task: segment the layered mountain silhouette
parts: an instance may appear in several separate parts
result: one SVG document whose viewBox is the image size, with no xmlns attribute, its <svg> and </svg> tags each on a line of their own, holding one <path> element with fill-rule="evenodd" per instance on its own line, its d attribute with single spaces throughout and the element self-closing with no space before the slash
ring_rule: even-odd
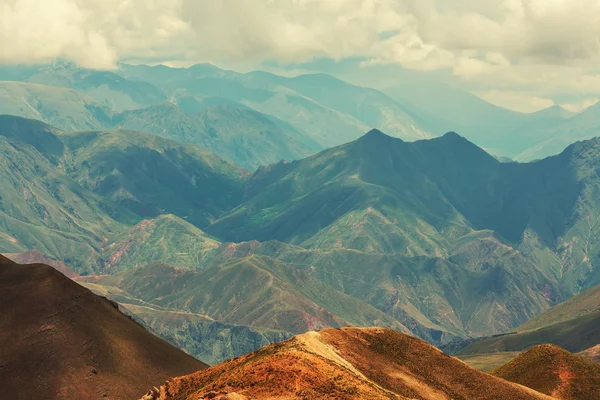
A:
<svg viewBox="0 0 600 400">
<path fill-rule="evenodd" d="M 0 305 L 3 317 L 0 321 L 0 378 L 2 384 L 2 397 L 9 399 L 85 399 L 99 398 L 116 399 L 135 399 L 148 388 L 148 384 L 160 384 L 165 379 L 205 368 L 204 364 L 153 335 L 119 311 L 117 304 L 95 295 L 69 279 L 52 267 L 42 264 L 17 264 L 0 255 Z"/>
<path fill-rule="evenodd" d="M 214 398 L 219 399 L 267 399 L 274 398 L 297 399 L 309 398 L 328 399 L 428 399 L 432 400 L 457 398 L 482 400 L 489 399 L 551 399 L 548 396 L 473 369 L 420 340 L 397 332 L 378 328 L 365 329 L 345 328 L 340 330 L 330 329 L 318 332 L 309 332 L 295 337 L 285 342 L 266 347 L 254 353 L 226 362 L 204 371 L 167 381 L 160 389 L 153 390 L 144 398 L 153 400 Z"/>
</svg>

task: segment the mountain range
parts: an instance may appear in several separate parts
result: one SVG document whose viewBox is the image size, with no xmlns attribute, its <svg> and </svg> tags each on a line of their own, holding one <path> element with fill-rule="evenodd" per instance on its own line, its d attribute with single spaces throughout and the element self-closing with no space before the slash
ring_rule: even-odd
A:
<svg viewBox="0 0 600 400">
<path fill-rule="evenodd" d="M 200 64 L 185 68 L 120 64 L 114 71 L 100 71 L 81 68 L 69 62 L 58 62 L 51 65 L 27 66 L 1 66 L 0 74 L 0 112 L 41 120 L 63 130 L 112 129 L 120 128 L 138 130 L 197 145 L 245 168 L 252 169 L 280 161 L 299 159 L 327 148 L 355 140 L 372 127 L 404 140 L 417 140 L 439 136 L 448 131 L 456 131 L 495 156 L 524 161 L 539 159 L 559 153 L 574 141 L 592 139 L 599 130 L 597 107 L 593 106 L 579 113 L 573 113 L 557 105 L 529 114 L 509 110 L 493 105 L 474 95 L 441 82 L 418 80 L 378 90 L 351 84 L 326 74 L 311 74 L 288 78 L 261 71 L 244 74 L 221 69 L 209 64 Z"/>
<path fill-rule="evenodd" d="M 496 106 L 472 94 L 441 82 L 420 80 L 416 80 L 383 89 L 385 93 L 398 102 L 402 107 L 421 121 L 425 129 L 432 132 L 442 132 L 454 130 L 494 155 L 501 156 L 524 162 L 539 159 L 558 154 L 571 144 L 579 140 L 587 140 L 597 136 L 599 131 L 598 116 L 598 104 L 594 105 L 578 113 L 567 110 L 558 104 L 529 114 L 517 112 Z"/>
<path fill-rule="evenodd" d="M 413 333 L 437 345 L 509 331 L 571 296 L 600 283 L 595 267 L 598 257 L 596 242 L 598 140 L 576 143 L 557 156 L 531 163 L 502 163 L 454 132 L 431 140 L 406 142 L 374 130 L 357 140 L 294 162 L 281 162 L 249 172 L 199 148 L 153 135 L 125 130 L 65 132 L 36 121 L 6 116 L 0 118 L 0 138 L 8 156 L 4 158 L 0 240 L 2 252 L 19 254 L 33 248 L 70 267 L 90 289 L 130 306 L 131 314 L 173 343 L 184 343 L 195 356 L 215 362 L 309 330 L 350 325 L 379 326 Z M 241 325 L 245 344 L 232 351 L 211 350 L 198 344 L 198 334 L 215 322 L 223 325 L 217 332 Z"/>
</svg>

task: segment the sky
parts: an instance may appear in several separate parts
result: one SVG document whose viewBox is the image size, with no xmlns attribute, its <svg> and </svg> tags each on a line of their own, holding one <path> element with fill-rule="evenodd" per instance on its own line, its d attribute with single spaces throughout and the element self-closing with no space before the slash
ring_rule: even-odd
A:
<svg viewBox="0 0 600 400">
<path fill-rule="evenodd" d="M 204 61 L 236 70 L 263 69 L 286 74 L 309 72 L 327 72 L 356 83 L 382 88 L 409 79 L 438 79 L 468 90 L 496 104 L 528 113 L 558 103 L 577 111 L 600 100 L 600 0 L 43 0 L 2 0 L 0 7 L 0 63 L 38 63 L 60 58 L 71 60 L 86 68 L 113 69 L 119 60 L 141 63 L 187 66 Z"/>
</svg>

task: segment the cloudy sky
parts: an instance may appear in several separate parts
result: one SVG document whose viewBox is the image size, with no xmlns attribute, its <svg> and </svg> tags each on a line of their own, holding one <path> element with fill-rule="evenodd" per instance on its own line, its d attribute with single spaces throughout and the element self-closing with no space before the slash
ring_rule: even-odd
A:
<svg viewBox="0 0 600 400">
<path fill-rule="evenodd" d="M 443 80 L 471 91 L 494 103 L 522 111 L 533 111 L 556 103 L 579 109 L 600 100 L 600 0 L 43 0 L 2 0 L 0 7 L 0 63 L 28 63 L 45 62 L 60 57 L 73 60 L 87 68 L 112 68 L 118 60 L 185 66 L 200 62 L 209 62 L 236 69 L 266 69 L 287 74 L 321 71 L 338 75 L 355 82 L 380 87 L 406 79 L 420 77 Z"/>
</svg>

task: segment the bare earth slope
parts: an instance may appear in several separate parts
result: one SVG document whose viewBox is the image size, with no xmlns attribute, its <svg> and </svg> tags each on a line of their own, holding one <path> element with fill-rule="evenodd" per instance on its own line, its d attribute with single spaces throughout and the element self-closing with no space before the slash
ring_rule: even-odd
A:
<svg viewBox="0 0 600 400">
<path fill-rule="evenodd" d="M 310 332 L 297 336 L 285 342 L 268 346 L 254 353 L 228 361 L 196 374 L 170 380 L 159 389 L 148 394 L 144 399 L 201 399 L 205 398 L 228 399 L 334 399 L 338 400 L 377 399 L 470 399 L 485 400 L 550 399 L 548 397 L 532 390 L 475 370 L 460 361 L 445 354 L 419 339 L 393 331 L 380 328 L 359 329 L 354 327 Z"/>
<path fill-rule="evenodd" d="M 147 390 L 149 384 L 158 384 L 166 379 L 206 368 L 204 364 L 154 336 L 118 310 L 116 304 L 93 294 L 87 289 L 72 281 L 53 268 L 42 264 L 19 265 L 0 255 L 0 375 L 2 386 L 2 398 L 14 400 L 28 399 L 132 399 Z"/>
<path fill-rule="evenodd" d="M 507 380 L 521 384 L 562 400 L 592 400 L 600 398 L 600 365 L 568 352 L 554 345 L 539 345 L 520 355 L 512 361 L 494 371 L 493 374 Z"/>
</svg>

